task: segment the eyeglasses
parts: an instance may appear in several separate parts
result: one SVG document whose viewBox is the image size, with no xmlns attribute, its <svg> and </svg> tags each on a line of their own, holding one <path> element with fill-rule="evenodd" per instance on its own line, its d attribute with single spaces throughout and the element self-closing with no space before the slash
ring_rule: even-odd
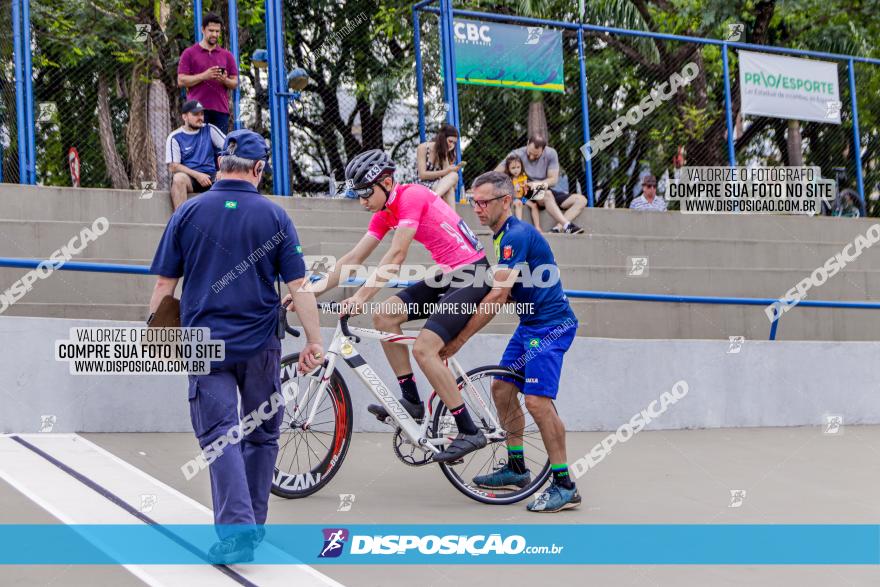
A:
<svg viewBox="0 0 880 587">
<path fill-rule="evenodd" d="M 645 188 L 656 188 L 656 184 L 642 184 L 642 187 Z"/>
<path fill-rule="evenodd" d="M 503 198 L 509 194 L 503 194 L 503 195 L 492 198 L 485 200 L 480 200 L 472 199 L 472 206 L 475 208 L 485 209 L 488 207 L 489 203 L 495 200 Z"/>
</svg>

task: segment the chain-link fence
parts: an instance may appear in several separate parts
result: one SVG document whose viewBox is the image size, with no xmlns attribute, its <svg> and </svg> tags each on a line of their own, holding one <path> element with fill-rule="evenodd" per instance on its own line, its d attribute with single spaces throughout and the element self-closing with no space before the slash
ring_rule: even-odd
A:
<svg viewBox="0 0 880 587">
<path fill-rule="evenodd" d="M 182 51 L 193 43 L 192 2 L 178 1 L 156 3 L 149 1 L 96 0 L 88 3 L 42 2 L 31 5 L 34 112 L 37 181 L 40 185 L 127 188 L 142 189 L 147 183 L 164 190 L 169 184 L 165 153 L 166 140 L 171 131 L 181 125 L 180 108 L 186 93 L 177 86 L 177 68 Z M 0 140 L 13 144 L 3 152 L 3 181 L 18 181 L 15 139 L 15 91 L 12 70 L 10 23 L 0 22 L 4 34 L 0 36 L 0 57 L 3 67 L 0 112 Z M 252 18 L 255 7 L 244 14 Z M 6 18 L 7 3 L 2 16 Z"/>
<path fill-rule="evenodd" d="M 549 144 L 558 151 L 562 173 L 568 176 L 568 191 L 588 192 L 584 176 L 585 157 L 591 162 L 593 198 L 596 206 L 627 207 L 641 191 L 641 178 L 649 172 L 657 177 L 661 195 L 666 182 L 679 176 L 681 166 L 722 166 L 730 164 L 723 56 L 727 51 L 735 163 L 739 165 L 807 165 L 820 167 L 823 177 L 836 180 L 840 189 L 858 190 L 848 58 L 825 56 L 819 60 L 835 63 L 838 79 L 839 100 L 828 104 L 829 121 L 799 121 L 740 114 L 739 48 L 645 31 L 626 33 L 590 25 L 584 26 L 586 80 L 589 112 L 590 148 L 583 152 L 576 30 L 562 30 L 565 93 L 542 92 L 458 83 L 458 93 L 466 180 L 495 166 L 513 147 L 525 145 L 530 129 L 545 129 Z M 880 84 L 880 66 L 855 62 L 864 191 L 869 216 L 880 214 L 878 106 L 874 97 Z M 482 24 L 505 22 L 526 28 L 541 24 L 544 30 L 559 30 L 563 25 L 548 21 L 524 20 L 514 16 L 502 20 L 494 16 Z M 437 73 L 425 63 L 426 104 L 430 79 Z M 455 21 L 479 18 L 471 11 Z M 840 124 L 831 124 L 835 111 L 840 113 Z M 789 56 L 811 59 L 795 51 Z"/>
<path fill-rule="evenodd" d="M 481 85 L 482 80 L 459 84 L 458 91 L 463 151 L 462 158 L 468 163 L 463 171 L 467 186 L 479 174 L 494 169 L 512 150 L 526 146 L 530 134 L 542 135 L 550 146 L 558 152 L 561 181 L 567 182 L 570 191 L 584 193 L 584 162 L 579 150 L 583 142 L 582 118 L 577 35 L 575 31 L 548 27 L 541 38 L 549 37 L 549 31 L 562 36 L 563 74 L 561 83 L 539 85 L 533 84 L 537 89 L 526 89 Z M 477 76 L 487 75 L 493 78 L 501 73 L 506 65 L 498 63 L 477 72 Z M 475 73 L 458 71 L 459 80 Z M 492 35 L 498 29 L 490 29 Z M 467 34 L 464 27 L 461 34 Z"/>
<path fill-rule="evenodd" d="M 400 54 L 411 50 L 406 41 L 388 33 L 406 26 L 402 13 L 388 15 L 374 2 L 359 0 L 342 4 L 319 4 L 309 0 L 287 0 L 284 4 L 285 21 L 298 26 L 287 27 L 288 68 L 299 66 L 309 73 L 310 80 L 298 99 L 289 100 L 291 174 L 293 193 L 313 195 L 339 194 L 343 192 L 345 163 L 353 156 L 367 149 L 384 149 L 398 160 L 404 177 L 414 159 L 415 146 L 418 141 L 417 115 L 415 105 L 415 81 L 411 61 L 398 59 Z"/>
<path fill-rule="evenodd" d="M 15 78 L 13 55 L 14 42 L 13 38 L 12 15 L 11 3 L 7 2 L 0 5 L 0 182 L 19 182 L 18 146 L 18 138 Z"/>
<path fill-rule="evenodd" d="M 578 43 L 575 24 L 566 29 L 547 24 L 541 28 L 562 34 L 563 92 L 458 83 L 459 117 L 465 182 L 494 167 L 511 149 L 525 145 L 530 129 L 542 132 L 557 151 L 569 190 L 586 194 L 591 187 L 596 205 L 625 207 L 639 192 L 642 174 L 673 178 L 680 165 L 727 165 L 728 159 L 722 48 L 718 45 L 610 32 L 594 27 L 583 28 L 591 152 L 592 183 L 586 186 Z M 176 84 L 180 54 L 193 43 L 193 7 L 188 0 L 93 0 L 85 4 L 48 0 L 32 5 L 31 20 L 37 182 L 43 185 L 140 188 L 148 181 L 160 189 L 169 185 L 164 153 L 166 136 L 181 124 L 179 111 L 184 93 Z M 322 4 L 307 0 L 282 0 L 285 68 L 304 67 L 311 79 L 298 97 L 288 100 L 290 161 L 272 163 L 287 166 L 293 194 L 339 194 L 345 162 L 363 149 L 384 148 L 398 161 L 403 182 L 417 179 L 416 151 L 419 139 L 412 22 L 409 10 L 364 0 Z M 789 121 L 771 117 L 739 116 L 738 49 L 728 49 L 736 160 L 739 165 L 816 165 L 843 188 L 857 186 L 848 62 L 837 61 L 841 124 Z M 271 139 L 268 72 L 252 55 L 267 47 L 264 0 L 238 0 L 240 124 Z M 880 144 L 880 66 L 855 62 L 862 159 L 861 168 L 869 214 L 879 214 Z M 19 182 L 10 2 L 0 7 L 0 157 L 3 182 Z M 419 12 L 426 140 L 431 141 L 448 113 L 443 97 L 440 20 L 436 10 Z M 203 10 L 217 12 L 225 21 L 227 2 L 204 2 Z M 227 46 L 229 27 L 225 24 L 220 45 Z"/>
<path fill-rule="evenodd" d="M 658 190 L 662 193 L 665 181 L 674 176 L 685 158 L 689 165 L 727 165 L 726 134 L 723 103 L 724 95 L 718 47 L 668 40 L 621 36 L 589 31 L 587 35 L 586 71 L 589 97 L 592 167 L 597 206 L 626 207 L 641 192 L 640 177 L 647 173 L 655 175 L 660 183 Z"/>
</svg>

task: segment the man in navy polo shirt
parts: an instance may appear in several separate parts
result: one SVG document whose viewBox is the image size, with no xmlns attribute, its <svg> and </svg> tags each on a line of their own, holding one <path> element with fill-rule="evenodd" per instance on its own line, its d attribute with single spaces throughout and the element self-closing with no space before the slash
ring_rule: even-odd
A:
<svg viewBox="0 0 880 587">
<path fill-rule="evenodd" d="M 301 290 L 305 267 L 295 227 L 283 209 L 258 193 L 257 188 L 267 165 L 268 152 L 265 140 L 250 130 L 241 130 L 228 134 L 219 162 L 223 177 L 200 197 L 186 202 L 172 215 L 157 249 L 150 271 L 158 276 L 150 303 L 150 313 L 155 312 L 164 296 L 173 294 L 179 279 L 184 278 L 180 307 L 182 327 L 209 327 L 212 340 L 225 340 L 225 360 L 212 362 L 210 375 L 189 375 L 189 403 L 193 429 L 203 450 L 240 424 L 239 393 L 241 397 L 241 414 L 250 414 L 280 391 L 280 342 L 278 335 L 280 299 L 273 286 L 279 276 L 287 284 L 308 341 L 298 360 L 300 371 L 308 372 L 324 362 L 315 295 Z M 237 444 L 229 443 L 209 466 L 215 524 L 220 541 L 210 550 L 215 562 L 225 564 L 253 560 L 253 548 L 262 538 L 278 447 L 277 441 L 284 410 L 280 409 L 260 425 Z"/>
<path fill-rule="evenodd" d="M 188 194 L 203 192 L 210 188 L 217 174 L 216 158 L 219 151 L 223 148 L 225 136 L 216 126 L 204 122 L 204 109 L 201 103 L 195 100 L 189 100 L 182 107 L 182 117 L 184 124 L 169 135 L 166 141 L 166 163 L 172 177 L 171 194 L 172 207 L 175 210 L 187 200 Z"/>
</svg>

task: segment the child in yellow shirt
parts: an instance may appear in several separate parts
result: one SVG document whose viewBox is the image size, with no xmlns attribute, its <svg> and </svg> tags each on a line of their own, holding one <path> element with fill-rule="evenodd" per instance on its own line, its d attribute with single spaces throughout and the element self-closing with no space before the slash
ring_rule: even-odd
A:
<svg viewBox="0 0 880 587">
<path fill-rule="evenodd" d="M 522 220 L 523 204 L 530 208 L 533 225 L 541 232 L 540 223 L 539 208 L 534 202 L 530 201 L 531 195 L 531 188 L 527 183 L 529 179 L 523 169 L 523 163 L 519 156 L 515 155 L 509 155 L 505 161 L 505 172 L 511 179 L 515 189 L 515 197 L 513 201 L 513 205 L 514 213 L 518 220 Z"/>
</svg>

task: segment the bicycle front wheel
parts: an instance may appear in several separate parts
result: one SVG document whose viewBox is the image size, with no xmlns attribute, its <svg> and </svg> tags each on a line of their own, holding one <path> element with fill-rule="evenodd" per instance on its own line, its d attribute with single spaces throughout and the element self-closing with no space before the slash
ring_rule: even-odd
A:
<svg viewBox="0 0 880 587">
<path fill-rule="evenodd" d="M 333 373 L 325 393 L 319 398 L 312 394 L 306 393 L 313 378 L 299 374 L 297 367 L 299 354 L 295 353 L 281 358 L 281 381 L 285 397 L 291 398 L 285 408 L 273 481 L 271 490 L 273 494 L 287 498 L 300 498 L 309 496 L 326 486 L 337 472 L 347 453 L 352 435 L 352 409 L 349 391 L 343 379 L 337 371 Z M 318 403 L 314 419 L 310 426 L 306 427 L 305 422 L 312 410 L 316 401 Z"/>
<path fill-rule="evenodd" d="M 508 369 L 498 366 L 486 366 L 473 369 L 466 374 L 472 385 L 468 390 L 462 377 L 457 382 L 468 410 L 478 428 L 487 436 L 494 437 L 485 447 L 467 455 L 459 463 L 439 463 L 440 468 L 449 481 L 462 493 L 479 502 L 500 505 L 516 503 L 530 496 L 546 483 L 550 475 L 549 457 L 536 424 L 526 408 L 523 394 L 519 393 L 499 399 L 502 405 L 497 405 L 491 390 L 492 382 L 499 376 L 524 384 L 524 378 Z M 505 438 L 522 438 L 526 466 L 532 474 L 523 487 L 495 488 L 477 484 L 474 478 L 489 474 L 507 458 L 507 444 Z M 439 401 L 439 406 L 433 416 L 432 436 L 454 438 L 458 431 L 453 417 L 443 403 Z M 508 422 L 510 429 L 503 430 L 504 434 L 499 434 L 485 414 L 487 408 L 502 427 Z M 473 394 L 478 394 L 482 402 L 475 398 Z"/>
</svg>

